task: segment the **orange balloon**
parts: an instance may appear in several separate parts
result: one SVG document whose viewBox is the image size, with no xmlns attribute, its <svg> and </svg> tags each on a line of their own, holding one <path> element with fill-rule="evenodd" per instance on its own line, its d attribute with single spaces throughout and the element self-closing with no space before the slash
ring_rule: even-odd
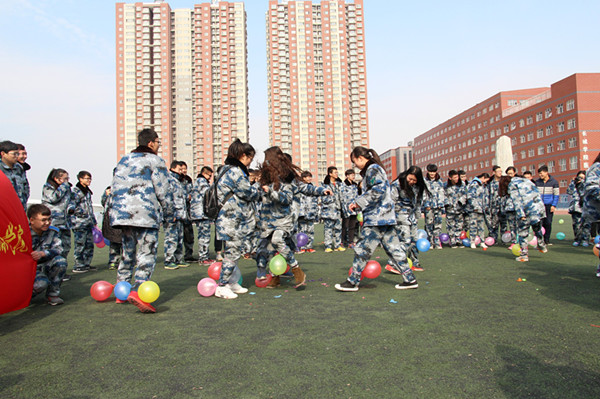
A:
<svg viewBox="0 0 600 399">
<path fill-rule="evenodd" d="M 594 256 L 600 257 L 600 252 L 599 248 L 595 245 L 593 247 L 593 253 L 596 255 Z"/>
</svg>

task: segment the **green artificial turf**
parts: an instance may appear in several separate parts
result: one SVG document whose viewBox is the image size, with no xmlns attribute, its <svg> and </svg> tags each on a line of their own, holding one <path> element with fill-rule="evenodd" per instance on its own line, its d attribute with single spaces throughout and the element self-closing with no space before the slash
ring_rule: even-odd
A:
<svg viewBox="0 0 600 399">
<path fill-rule="evenodd" d="M 590 249 L 571 247 L 572 233 L 568 216 L 555 216 L 554 232 L 565 231 L 567 240 L 555 242 L 546 255 L 530 250 L 530 263 L 518 263 L 505 247 L 494 246 L 486 251 L 469 249 L 430 250 L 420 256 L 425 271 L 417 273 L 419 290 L 397 291 L 394 286 L 401 278 L 384 271 L 376 280 L 365 280 L 358 293 L 338 293 L 333 286 L 346 278 L 354 252 L 324 254 L 322 244 L 322 227 L 317 227 L 317 253 L 297 255 L 308 279 L 306 290 L 296 291 L 285 278 L 282 287 L 273 291 L 254 287 L 255 267 L 253 260 L 240 261 L 245 286 L 252 292 L 234 300 L 200 297 L 195 286 L 207 273 L 207 267 L 195 264 L 188 268 L 170 271 L 163 268 L 162 246 L 159 250 L 159 261 L 153 279 L 162 288 L 156 314 L 141 314 L 134 306 L 94 301 L 88 292 L 92 283 L 99 280 L 115 281 L 115 272 L 106 270 L 107 248 L 95 252 L 94 263 L 101 271 L 76 275 L 62 287 L 63 306 L 50 307 L 38 296 L 27 309 L 0 316 L 0 398 L 401 398 L 600 398 L 600 280 L 594 276 L 597 260 Z M 386 254 L 379 248 L 373 257 L 385 266 Z"/>
</svg>

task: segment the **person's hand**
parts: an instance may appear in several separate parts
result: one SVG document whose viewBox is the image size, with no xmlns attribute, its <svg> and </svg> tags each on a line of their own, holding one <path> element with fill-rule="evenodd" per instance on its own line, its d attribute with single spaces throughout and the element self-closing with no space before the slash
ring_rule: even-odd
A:
<svg viewBox="0 0 600 399">
<path fill-rule="evenodd" d="M 262 188 L 264 192 L 268 193 L 269 191 L 269 187 L 265 185 L 263 185 Z"/>
<path fill-rule="evenodd" d="M 351 203 L 348 207 L 350 211 L 354 211 L 360 208 L 356 203 Z"/>
<path fill-rule="evenodd" d="M 556 208 L 553 206 L 551 206 L 551 212 L 554 213 Z"/>
<path fill-rule="evenodd" d="M 328 189 L 324 191 L 324 194 L 329 196 L 334 194 L 333 193 L 331 190 Z"/>
<path fill-rule="evenodd" d="M 44 257 L 45 256 L 45 252 L 43 251 L 33 251 L 31 254 L 32 258 L 36 261 L 37 261 Z"/>
</svg>

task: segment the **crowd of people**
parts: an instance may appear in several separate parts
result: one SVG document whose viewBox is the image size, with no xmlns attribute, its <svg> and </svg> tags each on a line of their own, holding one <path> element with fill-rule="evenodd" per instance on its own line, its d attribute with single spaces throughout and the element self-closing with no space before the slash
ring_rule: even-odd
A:
<svg viewBox="0 0 600 399">
<path fill-rule="evenodd" d="M 138 297 L 137 288 L 152 277 L 156 264 L 160 227 L 164 232 L 164 269 L 171 270 L 187 267 L 194 261 L 207 266 L 220 259 L 222 265 L 215 294 L 219 298 L 233 299 L 249 290 L 236 280 L 236 270 L 242 257 L 255 259 L 257 268 L 257 286 L 276 289 L 281 283 L 280 276 L 269 273 L 269 261 L 277 254 L 285 258 L 295 288 L 302 289 L 307 279 L 296 255 L 315 252 L 314 229 L 316 223 L 324 224 L 324 253 L 340 252 L 352 247 L 355 253 L 349 278 L 334 287 L 340 291 L 358 291 L 363 271 L 374 250 L 381 244 L 389 258 L 384 269 L 401 277 L 395 288 L 401 290 L 419 288 L 414 272 L 424 270 L 419 260 L 417 223 L 423 214 L 428 241 L 433 249 L 462 248 L 467 231 L 470 238 L 468 247 L 487 249 L 488 244 L 502 241 L 511 247 L 518 245 L 517 261 L 528 262 L 530 244 L 545 254 L 551 244 L 552 219 L 559 200 L 559 185 L 543 164 L 537 171 L 540 178 L 534 179 L 530 171 L 518 176 L 515 168 L 494 166 L 491 175 L 483 173 L 469 179 L 463 170 L 449 170 L 447 181 L 442 180 L 436 165 L 428 164 L 424 173 L 419 166 L 412 166 L 390 182 L 376 151 L 362 147 L 353 148 L 350 159 L 362 177 L 358 180 L 354 169 L 345 170 L 343 182 L 335 166 L 330 166 L 322 185 L 313 185 L 311 173 L 300 169 L 278 146 L 265 150 L 263 164 L 256 170 L 248 169 L 256 156 L 253 146 L 236 139 L 230 146 L 224 164 L 217 171 L 205 165 L 194 180 L 188 176 L 185 162 L 173 161 L 169 168 L 158 154 L 160 139 L 151 128 L 138 133 L 138 147 L 119 161 L 113 172 L 112 184 L 104 190 L 101 202 L 104 208 L 102 233 L 109 243 L 109 269 L 116 270 L 117 282 L 128 281 L 133 286 L 127 300 L 116 299 L 117 303 L 133 303 L 143 312 L 156 312 L 155 308 Z M 73 238 L 73 274 L 93 271 L 94 229 L 97 224 L 92 205 L 91 173 L 81 170 L 73 187 L 66 169 L 52 169 L 43 187 L 41 203 L 27 207 L 30 191 L 26 173 L 29 168 L 25 146 L 4 140 L 0 145 L 1 169 L 11 181 L 29 219 L 33 246 L 31 255 L 38 265 L 32 296 L 45 292 L 49 305 L 62 304 L 60 285 L 71 278 L 67 273 L 67 259 Z M 588 171 L 579 171 L 567 189 L 572 199 L 569 209 L 573 221 L 574 245 L 586 247 L 593 244 L 595 221 L 600 220 L 600 154 Z M 211 227 L 214 223 L 214 259 L 210 257 Z M 307 236 L 306 244 L 300 247 L 296 242 L 299 232 Z M 445 218 L 447 236 L 443 243 L 442 225 Z M 528 241 L 531 228 L 536 238 Z M 192 251 L 197 241 L 197 257 Z"/>
</svg>

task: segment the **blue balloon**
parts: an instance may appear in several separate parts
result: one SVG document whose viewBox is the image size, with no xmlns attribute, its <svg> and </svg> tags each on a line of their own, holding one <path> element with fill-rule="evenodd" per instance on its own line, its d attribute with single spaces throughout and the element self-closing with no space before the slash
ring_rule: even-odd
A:
<svg viewBox="0 0 600 399">
<path fill-rule="evenodd" d="M 428 237 L 428 235 L 426 231 L 422 229 L 418 229 L 417 232 L 417 238 L 418 240 L 423 239 L 427 239 Z"/>
<path fill-rule="evenodd" d="M 597 235 L 594 239 L 594 243 L 596 244 L 600 243 L 600 235 Z"/>
<path fill-rule="evenodd" d="M 105 245 L 110 246 L 110 241 L 108 239 L 104 238 Z"/>
<path fill-rule="evenodd" d="M 417 249 L 421 252 L 425 252 L 429 250 L 431 245 L 429 241 L 427 239 L 423 238 L 417 240 L 416 245 Z"/>
<path fill-rule="evenodd" d="M 116 298 L 123 301 L 127 300 L 131 290 L 131 285 L 129 282 L 125 281 L 121 281 L 116 284 L 113 291 Z"/>
<path fill-rule="evenodd" d="M 470 247 L 471 243 L 469 239 L 467 238 L 466 238 L 462 240 L 462 243 L 464 247 Z"/>
<path fill-rule="evenodd" d="M 556 235 L 557 239 L 560 240 L 564 240 L 566 237 L 565 233 L 561 232 L 558 232 Z"/>
</svg>

